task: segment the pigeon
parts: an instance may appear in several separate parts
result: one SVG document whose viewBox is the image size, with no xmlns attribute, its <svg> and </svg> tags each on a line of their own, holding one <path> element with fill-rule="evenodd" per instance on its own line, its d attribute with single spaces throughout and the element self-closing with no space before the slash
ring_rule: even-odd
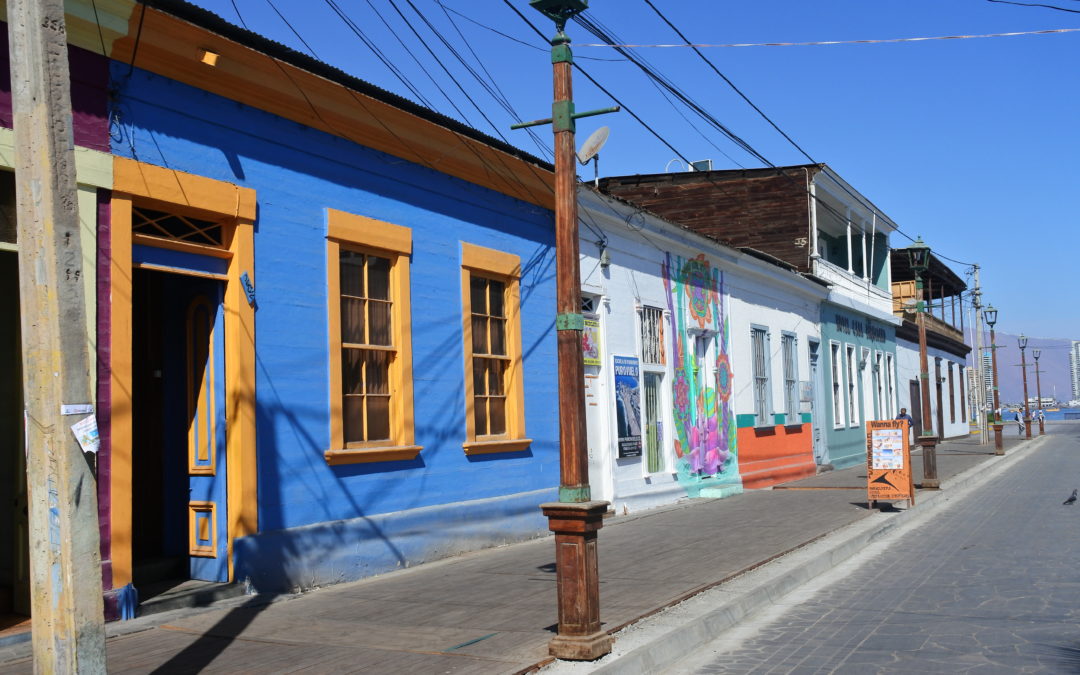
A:
<svg viewBox="0 0 1080 675">
<path fill-rule="evenodd" d="M 1077 493 L 1078 493 L 1077 489 L 1074 489 L 1068 499 L 1063 502 L 1063 505 L 1070 505 L 1074 504 L 1077 500 Z"/>
</svg>

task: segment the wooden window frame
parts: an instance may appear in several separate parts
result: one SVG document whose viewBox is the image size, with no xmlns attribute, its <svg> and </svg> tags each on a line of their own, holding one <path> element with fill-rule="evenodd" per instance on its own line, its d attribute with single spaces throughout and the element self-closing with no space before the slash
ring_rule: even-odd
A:
<svg viewBox="0 0 1080 675">
<path fill-rule="evenodd" d="M 412 243 L 412 228 L 327 208 L 327 248 L 330 426 L 330 448 L 323 452 L 327 463 L 333 465 L 390 461 L 406 461 L 415 459 L 423 447 L 415 444 L 411 330 L 410 264 Z M 345 443 L 343 411 L 340 257 L 342 249 L 390 259 L 391 326 L 394 354 L 389 370 L 390 406 L 390 440 Z"/>
<path fill-rule="evenodd" d="M 461 241 L 461 266 L 465 415 L 466 436 L 462 445 L 466 455 L 524 451 L 533 441 L 526 437 L 525 422 L 520 297 L 520 283 L 521 265 L 519 256 Z M 475 429 L 473 374 L 471 282 L 473 275 L 502 282 L 504 286 L 503 306 L 506 317 L 505 343 L 508 362 L 504 378 L 506 433 L 495 437 L 478 437 Z"/>
</svg>

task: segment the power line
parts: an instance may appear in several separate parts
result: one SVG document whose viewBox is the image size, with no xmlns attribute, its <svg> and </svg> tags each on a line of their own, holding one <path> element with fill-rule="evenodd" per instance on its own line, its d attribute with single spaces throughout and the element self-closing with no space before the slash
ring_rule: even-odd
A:
<svg viewBox="0 0 1080 675">
<path fill-rule="evenodd" d="M 1068 9 L 1058 6 L 1039 3 L 1018 2 L 1011 0 L 987 0 L 990 2 L 1022 6 L 1046 8 L 1059 11 L 1073 13 L 1080 13 L 1080 10 Z"/>
<path fill-rule="evenodd" d="M 428 28 L 451 54 L 466 70 L 495 102 L 517 122 L 523 121 L 496 83 L 486 68 L 459 31 L 459 35 L 479 64 L 487 78 L 482 77 L 467 61 L 453 45 L 414 4 L 411 0 L 406 0 L 407 4 L 420 18 Z M 550 149 L 540 141 L 534 130 L 530 128 L 526 132 L 541 151 L 551 153 Z M 447 18 L 456 30 L 456 25 L 447 13 Z M 496 132 L 504 141 L 509 142 L 504 138 L 497 127 Z M 494 127 L 496 126 L 484 115 L 485 119 Z M 459 84 L 459 89 L 466 95 L 463 87 Z"/>
<path fill-rule="evenodd" d="M 507 177 L 508 175 L 527 193 L 538 203 L 543 203 L 532 190 L 496 155 L 503 171 L 498 171 L 457 131 L 444 127 L 484 166 L 489 176 L 497 177 L 512 192 L 515 186 Z M 373 113 L 351 87 L 343 86 L 352 99 L 378 124 L 404 148 L 410 151 L 414 161 L 434 171 L 440 171 L 425 155 L 391 129 L 377 114 Z M 288 73 L 277 59 L 268 54 L 271 60 L 302 96 L 314 115 L 333 133 L 358 145 L 363 145 L 344 132 L 337 129 L 324 119 L 302 88 Z M 340 9 L 333 0 L 325 0 L 339 17 L 378 58 L 384 58 L 379 51 Z M 234 0 L 232 0 L 233 7 L 242 25 L 248 30 L 247 25 L 239 11 Z M 278 12 L 281 18 L 299 38 L 297 30 Z M 311 50 L 310 45 L 301 38 L 301 42 Z M 536 171 L 535 167 L 531 167 L 532 171 Z"/>
<path fill-rule="evenodd" d="M 648 77 L 662 86 L 705 121 L 736 145 L 763 164 L 770 166 L 776 166 L 750 144 L 721 122 L 668 78 L 660 73 L 650 64 L 638 55 L 627 49 L 616 47 L 617 51 L 643 72 Z M 589 15 L 579 14 L 574 18 L 582 27 L 605 42 L 615 44 L 619 41 L 603 26 Z"/>
<path fill-rule="evenodd" d="M 812 157 L 786 133 L 767 115 L 755 104 L 710 60 L 696 47 L 691 45 L 698 56 L 726 83 L 749 105 L 782 136 L 804 156 L 813 163 L 816 163 Z M 690 40 L 649 0 L 643 1 L 681 38 L 690 46 Z"/>
<path fill-rule="evenodd" d="M 687 45 L 692 47 L 697 55 L 727 84 L 756 112 L 789 143 L 813 164 L 820 164 L 788 134 L 781 129 L 775 122 L 742 91 L 710 60 L 695 46 L 691 42 L 683 32 L 679 29 L 656 7 L 651 0 L 643 0 Z M 840 187 L 850 196 L 865 207 L 870 207 L 842 183 Z M 941 255 L 939 256 L 958 264 L 971 265 L 971 263 L 966 263 Z M 895 231 L 911 240 L 910 236 L 895 226 Z M 870 208 L 871 212 L 877 209 Z"/>
<path fill-rule="evenodd" d="M 443 10 L 454 14 L 477 26 L 500 36 L 529 48 L 544 52 L 548 52 L 549 48 L 531 44 L 478 21 L 450 7 L 445 6 L 440 0 L 434 0 Z M 598 61 L 615 62 L 622 62 L 622 59 L 610 59 L 597 57 L 583 56 L 578 56 L 575 58 Z"/>
<path fill-rule="evenodd" d="M 1080 28 L 1066 28 L 1064 29 L 1053 29 L 982 34 L 935 36 L 904 38 L 846 40 L 842 41 L 780 42 L 752 43 L 728 43 L 724 44 L 712 43 L 646 43 L 613 45 L 605 43 L 571 43 L 574 48 L 609 48 L 617 46 L 628 48 L 722 48 L 757 47 L 827 46 L 839 45 L 875 44 L 974 39 L 1068 33 L 1079 32 Z M 988 0 L 995 2 L 1003 2 L 1006 0 Z M 1028 4 L 1021 3 L 1010 2 L 1006 4 Z M 1027 5 L 1029 6 L 1045 6 L 1047 5 Z M 1072 12 L 1078 10 L 1062 10 Z"/>
<path fill-rule="evenodd" d="M 687 164 L 691 164 L 684 154 L 677 149 L 623 102 L 594 78 L 579 64 L 575 62 L 574 67 L 595 86 L 617 103 L 649 132 Z M 620 53 L 649 76 L 652 81 L 661 85 L 705 118 L 711 118 L 710 114 L 702 110 L 687 97 L 683 95 L 664 77 L 654 72 L 652 66 L 625 50 L 619 49 Z M 575 19 L 591 33 L 608 43 L 617 43 L 604 28 L 591 19 L 579 14 Z M 769 167 L 779 170 L 780 174 L 791 180 L 796 180 L 780 167 L 779 168 L 746 142 L 734 135 L 738 144 Z M 872 213 L 881 212 L 864 198 L 856 194 L 846 185 L 839 183 L 839 187 L 858 204 Z M 814 164 L 821 164 L 812 158 L 786 134 L 782 131 L 756 106 L 740 90 L 739 94 L 764 117 L 790 142 Z M 841 213 L 821 198 L 807 190 L 808 196 L 842 221 L 847 221 L 847 215 Z M 502 1 L 543 39 L 543 33 L 508 0 Z M 893 231 L 911 241 L 916 240 L 890 221 Z M 934 253 L 939 257 L 961 265 L 969 265 L 973 264 L 954 259 L 939 253 Z M 723 181 L 709 180 L 729 193 Z M 727 82 L 734 88 L 727 78 L 722 78 Z M 717 120 L 716 125 L 723 127 Z"/>
<path fill-rule="evenodd" d="M 501 89 L 485 65 L 483 60 L 478 56 L 472 46 L 471 41 L 467 39 L 451 15 L 449 10 L 440 0 L 436 0 L 447 19 L 469 51 L 501 98 L 502 105 L 516 120 L 521 121 L 520 116 L 512 105 L 509 99 Z M 546 144 L 542 143 L 535 129 L 528 127 L 526 131 L 546 158 L 553 158 L 554 154 L 552 149 Z"/>
</svg>

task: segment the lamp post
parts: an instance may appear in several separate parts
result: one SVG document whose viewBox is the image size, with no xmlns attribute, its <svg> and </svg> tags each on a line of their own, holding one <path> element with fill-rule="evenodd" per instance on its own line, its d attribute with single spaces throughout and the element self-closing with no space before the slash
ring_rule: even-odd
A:
<svg viewBox="0 0 1080 675">
<path fill-rule="evenodd" d="M 916 287 L 918 300 L 917 309 L 917 319 L 919 343 L 921 391 L 922 405 L 922 427 L 917 443 L 923 448 L 923 489 L 938 489 L 940 485 L 936 469 L 936 449 L 937 439 L 931 427 L 931 416 L 930 393 L 926 330 L 925 324 L 926 306 L 923 297 L 923 276 L 929 268 L 930 249 L 919 237 L 908 249 L 910 267 L 916 276 Z"/>
<path fill-rule="evenodd" d="M 540 505 L 555 536 L 558 609 L 558 633 L 549 643 L 549 654 L 563 659 L 594 660 L 612 651 L 612 637 L 601 629 L 599 614 L 599 582 L 597 537 L 608 502 L 592 499 L 589 482 L 585 414 L 582 339 L 584 320 L 581 311 L 575 153 L 575 119 L 617 110 L 611 109 L 575 113 L 572 91 L 572 55 L 569 38 L 563 31 L 568 20 L 588 8 L 588 0 L 530 0 L 530 5 L 555 22 L 557 33 L 550 41 L 553 70 L 554 98 L 551 118 L 514 125 L 512 129 L 551 123 L 555 140 L 555 223 L 557 298 L 556 322 L 559 398 L 560 481 L 559 501 Z"/>
<path fill-rule="evenodd" d="M 1044 422 L 1042 410 L 1041 381 L 1040 372 L 1038 362 L 1041 355 L 1041 350 L 1036 348 L 1033 351 L 1033 357 L 1035 361 L 1037 388 L 1037 393 L 1039 417 L 1038 419 L 1039 425 L 1039 435 L 1045 435 Z"/>
<path fill-rule="evenodd" d="M 1023 384 L 1024 410 L 1024 422 L 1026 438 L 1031 439 L 1031 423 L 1026 372 L 1026 356 L 1025 351 L 1029 340 L 1022 334 L 1017 341 L 1021 352 L 1022 359 L 1021 368 L 1022 366 Z"/>
<path fill-rule="evenodd" d="M 1000 408 L 998 386 L 996 349 L 994 325 L 996 324 L 998 311 L 990 304 L 984 313 L 984 317 L 990 329 L 990 335 L 992 363 L 993 416 L 994 415 L 995 454 L 1004 455 L 1003 441 L 1002 436 L 1003 425 L 1000 413 Z"/>
</svg>

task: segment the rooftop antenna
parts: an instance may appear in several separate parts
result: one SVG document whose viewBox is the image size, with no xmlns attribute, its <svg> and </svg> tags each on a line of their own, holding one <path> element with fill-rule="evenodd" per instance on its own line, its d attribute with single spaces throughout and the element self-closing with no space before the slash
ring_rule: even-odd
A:
<svg viewBox="0 0 1080 675">
<path fill-rule="evenodd" d="M 580 164 L 585 165 L 592 159 L 594 164 L 594 187 L 598 188 L 598 162 L 600 149 L 605 145 L 610 133 L 610 129 L 606 126 L 602 126 L 592 133 L 583 144 L 577 153 L 577 157 Z"/>
</svg>

